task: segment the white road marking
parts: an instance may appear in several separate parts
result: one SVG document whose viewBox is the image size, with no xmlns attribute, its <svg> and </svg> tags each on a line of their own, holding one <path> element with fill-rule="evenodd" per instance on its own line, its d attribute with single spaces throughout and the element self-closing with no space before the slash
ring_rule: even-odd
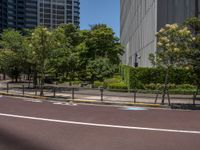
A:
<svg viewBox="0 0 200 150">
<path fill-rule="evenodd" d="M 23 99 L 24 101 L 36 103 L 42 103 L 44 101 L 33 99 Z"/>
<path fill-rule="evenodd" d="M 72 103 L 72 104 L 64 102 L 53 102 L 54 105 L 60 105 L 73 106 L 77 106 L 77 104 Z"/>
<path fill-rule="evenodd" d="M 0 116 L 16 118 L 25 119 L 41 121 L 52 122 L 56 123 L 71 124 L 87 126 L 101 127 L 112 128 L 126 129 L 135 130 L 141 130 L 150 131 L 165 132 L 178 133 L 195 134 L 200 134 L 200 131 L 196 131 L 182 130 L 165 129 L 159 128 L 148 128 L 140 127 L 124 126 L 116 125 L 100 124 L 93 123 L 79 122 L 71 121 L 59 120 L 43 118 L 34 117 L 26 116 L 17 115 L 9 114 L 0 113 Z"/>
<path fill-rule="evenodd" d="M 147 108 L 139 107 L 122 107 L 121 110 L 132 111 L 142 111 L 149 110 Z"/>
</svg>

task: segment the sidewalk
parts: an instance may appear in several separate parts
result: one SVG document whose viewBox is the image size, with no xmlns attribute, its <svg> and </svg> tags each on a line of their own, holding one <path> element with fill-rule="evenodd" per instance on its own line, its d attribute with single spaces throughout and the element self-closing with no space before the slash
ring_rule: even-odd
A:
<svg viewBox="0 0 200 150">
<path fill-rule="evenodd" d="M 95 89 L 83 88 L 75 87 L 74 96 L 74 100 L 76 101 L 89 102 L 102 102 L 102 99 L 104 103 L 112 103 L 133 104 L 147 104 L 154 105 L 156 97 L 156 94 L 150 94 L 136 93 L 136 98 L 134 102 L 134 93 L 120 92 L 114 92 L 106 90 L 104 90 L 103 95 L 103 97 L 101 97 L 101 93 L 99 89 Z M 72 94 L 71 87 L 64 85 L 58 85 L 58 87 L 66 89 L 63 91 L 58 88 L 57 89 L 54 98 L 54 92 L 52 88 L 45 89 L 44 96 L 46 99 L 49 98 L 54 100 L 67 101 L 72 100 Z M 193 104 L 193 95 L 170 95 L 171 103 L 192 104 Z M 17 96 L 23 96 L 23 92 L 22 85 L 25 85 L 25 87 L 28 87 L 27 83 L 19 83 L 17 84 L 10 84 L 9 87 L 10 89 L 8 93 Z M 24 96 L 34 97 L 36 94 L 34 89 L 29 89 L 25 88 L 24 92 Z M 4 93 L 5 95 L 7 92 L 7 82 L 0 82 L 0 91 Z M 157 101 L 157 105 L 161 103 L 161 95 L 160 93 Z M 167 96 L 165 101 L 166 105 L 168 103 Z M 197 101 L 196 104 L 200 104 L 200 101 Z M 50 85 L 54 88 L 55 86 Z M 39 94 L 38 92 L 37 95 Z"/>
</svg>

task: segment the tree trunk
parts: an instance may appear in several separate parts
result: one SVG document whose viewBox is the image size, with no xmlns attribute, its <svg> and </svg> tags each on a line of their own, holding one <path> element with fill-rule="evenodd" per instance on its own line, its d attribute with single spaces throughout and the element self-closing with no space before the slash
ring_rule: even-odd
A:
<svg viewBox="0 0 200 150">
<path fill-rule="evenodd" d="M 44 90 L 43 92 L 44 86 L 44 75 L 42 73 L 41 77 L 40 88 L 40 96 L 44 96 Z"/>
<path fill-rule="evenodd" d="M 44 96 L 44 87 L 45 73 L 45 61 L 43 58 L 42 64 L 41 77 L 41 82 L 40 80 L 41 85 L 40 83 L 41 86 L 40 89 L 41 87 L 40 92 L 40 96 Z"/>
<path fill-rule="evenodd" d="M 17 84 L 18 80 L 18 75 L 15 75 L 15 81 Z"/>
<path fill-rule="evenodd" d="M 28 75 L 28 88 L 30 88 L 31 78 L 31 72 L 29 72 Z"/>
<path fill-rule="evenodd" d="M 165 97 L 167 93 L 166 93 L 168 90 L 168 82 L 169 72 L 169 68 L 166 69 L 165 80 L 163 89 L 162 102 L 161 104 L 164 105 L 165 103 Z"/>
<path fill-rule="evenodd" d="M 3 80 L 6 80 L 6 75 L 4 71 L 3 76 Z"/>
<path fill-rule="evenodd" d="M 33 78 L 33 88 L 36 88 L 37 84 L 37 74 L 36 67 L 34 67 Z"/>
<path fill-rule="evenodd" d="M 89 88 L 94 88 L 94 84 L 95 80 L 96 79 L 92 78 L 91 83 L 91 87 Z"/>
</svg>

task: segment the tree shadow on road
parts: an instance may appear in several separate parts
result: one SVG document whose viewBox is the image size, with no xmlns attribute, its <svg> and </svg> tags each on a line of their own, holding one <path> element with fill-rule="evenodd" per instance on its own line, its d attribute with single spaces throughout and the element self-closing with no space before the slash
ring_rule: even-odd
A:
<svg viewBox="0 0 200 150">
<path fill-rule="evenodd" d="M 179 109 L 192 110 L 200 110 L 200 105 L 187 104 L 175 103 L 173 104 L 171 104 L 171 108 L 174 109 Z"/>
<path fill-rule="evenodd" d="M 11 133 L 8 131 L 4 129 L 1 129 L 0 127 L 0 149 L 3 150 L 51 150 L 50 148 L 44 145 L 41 145 L 35 141 L 33 141 L 29 140 L 24 137 L 22 137 L 18 136 L 13 133 Z"/>
</svg>

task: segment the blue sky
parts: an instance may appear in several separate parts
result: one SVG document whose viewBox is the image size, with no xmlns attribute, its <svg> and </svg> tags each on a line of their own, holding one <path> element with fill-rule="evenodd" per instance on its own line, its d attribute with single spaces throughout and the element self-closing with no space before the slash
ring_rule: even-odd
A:
<svg viewBox="0 0 200 150">
<path fill-rule="evenodd" d="M 81 29 L 89 29 L 89 25 L 97 24 L 100 23 L 104 23 L 113 28 L 114 32 L 116 32 L 116 35 L 119 36 L 120 24 L 120 0 L 80 0 L 81 6 L 80 4 L 81 12 L 80 10 L 81 16 L 80 14 L 81 19 L 80 20 L 81 24 L 80 25 Z"/>
</svg>

